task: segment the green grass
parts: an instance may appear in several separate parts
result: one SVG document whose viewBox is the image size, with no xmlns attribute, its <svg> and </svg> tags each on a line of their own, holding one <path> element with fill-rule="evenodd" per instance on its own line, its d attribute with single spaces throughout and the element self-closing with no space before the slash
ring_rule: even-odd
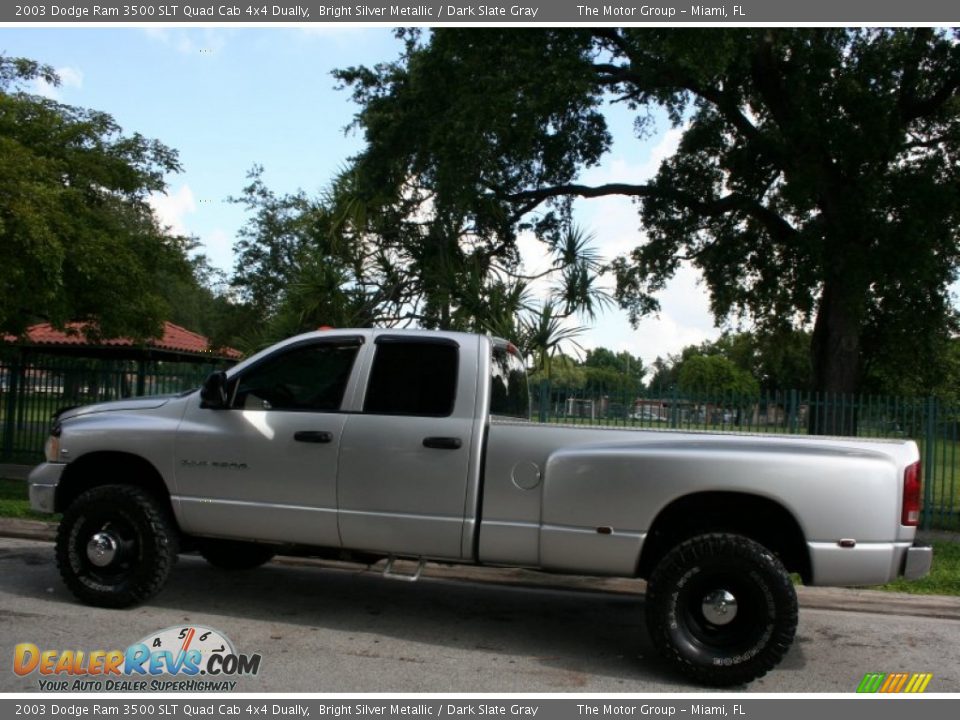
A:
<svg viewBox="0 0 960 720">
<path fill-rule="evenodd" d="M 960 596 L 960 543 L 948 541 L 933 541 L 934 555 L 932 568 L 930 574 L 918 580 L 909 581 L 901 579 L 877 589 L 890 591 L 929 595 L 949 595 Z"/>
<path fill-rule="evenodd" d="M 931 573 L 922 579 L 913 581 L 899 580 L 876 589 L 898 592 L 929 595 L 951 595 L 960 596 L 960 543 L 947 541 L 934 541 L 934 559 Z M 22 480 L 0 479 L 0 516 L 18 518 L 52 521 L 60 517 L 32 512 L 29 505 L 26 482 Z"/>
<path fill-rule="evenodd" d="M 37 513 L 31 510 L 28 498 L 27 484 L 25 480 L 0 479 L 0 516 L 25 519 L 50 521 L 59 519 L 59 515 L 53 516 L 47 514 Z"/>
</svg>

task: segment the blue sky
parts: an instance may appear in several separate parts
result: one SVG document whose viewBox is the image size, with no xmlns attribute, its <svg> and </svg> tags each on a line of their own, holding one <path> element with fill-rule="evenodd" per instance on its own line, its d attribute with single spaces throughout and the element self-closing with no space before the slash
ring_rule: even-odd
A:
<svg viewBox="0 0 960 720">
<path fill-rule="evenodd" d="M 178 150 L 184 172 L 170 177 L 169 201 L 160 204 L 165 212 L 208 244 L 212 259 L 225 269 L 233 266 L 230 251 L 236 230 L 244 221 L 243 208 L 226 202 L 227 197 L 241 194 L 247 171 L 256 163 L 264 164 L 266 184 L 281 193 L 302 188 L 311 192 L 322 189 L 340 166 L 361 147 L 360 137 L 343 133 L 354 111 L 347 92 L 334 90 L 335 81 L 329 73 L 334 67 L 373 62 L 395 56 L 398 45 L 388 29 L 325 31 L 289 29 L 191 29 L 170 27 L 98 29 L 0 28 L 0 51 L 10 55 L 30 57 L 55 66 L 61 73 L 63 84 L 55 90 L 38 88 L 64 102 L 109 112 L 126 132 L 138 132 Z"/>
<path fill-rule="evenodd" d="M 263 164 L 265 183 L 278 194 L 303 189 L 311 193 L 321 191 L 347 159 L 362 147 L 362 137 L 344 131 L 356 109 L 346 91 L 336 91 L 333 68 L 395 59 L 401 46 L 389 28 L 314 25 L 306 28 L 140 27 L 108 28 L 0 27 L 0 53 L 29 57 L 56 67 L 62 77 L 60 88 L 34 88 L 63 102 L 109 112 L 127 133 L 138 132 L 178 150 L 184 172 L 170 177 L 167 197 L 155 198 L 155 209 L 166 224 L 200 239 L 214 264 L 228 270 L 232 268 L 232 244 L 245 219 L 243 208 L 225 200 L 240 194 L 251 166 Z M 684 270 L 662 295 L 661 317 L 645 320 L 637 331 L 631 329 L 620 311 L 608 310 L 582 339 L 584 347 L 604 346 L 640 354 L 648 365 L 654 358 L 717 335 L 694 271 Z M 661 157 L 671 152 L 679 135 L 661 121 L 656 135 L 642 143 L 633 137 L 632 116 L 621 110 L 610 116 L 615 143 L 604 165 L 585 172 L 584 182 L 641 181 L 653 173 Z M 598 250 L 608 258 L 628 251 L 641 240 L 635 208 L 626 199 L 611 198 L 577 203 L 579 223 L 596 235 Z M 543 254 L 529 237 L 520 243 L 532 271 Z"/>
</svg>

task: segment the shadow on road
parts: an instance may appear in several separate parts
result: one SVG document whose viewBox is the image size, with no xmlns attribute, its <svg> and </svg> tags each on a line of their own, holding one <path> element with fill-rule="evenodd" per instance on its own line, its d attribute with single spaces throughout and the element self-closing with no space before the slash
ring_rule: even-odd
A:
<svg viewBox="0 0 960 720">
<path fill-rule="evenodd" d="M 568 674 L 565 689 L 574 692 L 587 684 L 582 672 L 623 680 L 625 692 L 640 674 L 649 682 L 663 683 L 666 689 L 689 689 L 682 679 L 663 671 L 648 638 L 643 617 L 643 598 L 623 595 L 524 588 L 426 578 L 414 583 L 387 579 L 373 572 L 290 566 L 272 563 L 253 571 L 223 572 L 192 556 L 182 556 L 164 590 L 140 610 L 152 608 L 177 611 L 198 624 L 211 615 L 265 623 L 274 628 L 272 639 L 287 634 L 308 634 L 318 630 L 377 635 L 403 641 L 469 651 L 482 650 L 507 657 L 519 655 Z M 52 548 L 0 549 L 0 569 L 22 577 L 16 584 L 3 583 L 5 592 L 81 607 L 63 586 L 55 567 Z M 84 613 L 128 612 L 85 608 Z"/>
</svg>

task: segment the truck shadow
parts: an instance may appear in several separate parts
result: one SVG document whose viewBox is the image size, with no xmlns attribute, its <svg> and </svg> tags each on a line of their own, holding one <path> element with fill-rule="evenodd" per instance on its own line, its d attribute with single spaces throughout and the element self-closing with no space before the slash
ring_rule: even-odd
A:
<svg viewBox="0 0 960 720">
<path fill-rule="evenodd" d="M 111 613 L 124 612 L 123 624 L 131 612 L 181 621 L 212 626 L 232 636 L 232 625 L 244 625 L 234 638 L 240 652 L 261 652 L 267 659 L 276 653 L 301 651 L 319 631 L 337 633 L 344 643 L 335 652 L 418 663 L 417 653 L 432 659 L 455 656 L 457 651 L 482 653 L 507 666 L 517 662 L 517 685 L 494 687 L 478 670 L 475 685 L 451 688 L 445 674 L 423 677 L 416 688 L 394 687 L 393 692 L 595 692 L 599 675 L 605 692 L 635 692 L 638 684 L 665 692 L 709 690 L 689 684 L 681 677 L 665 671 L 649 640 L 643 616 L 643 595 L 532 588 L 427 578 L 415 583 L 389 580 L 374 572 L 306 567 L 273 563 L 252 571 L 227 572 L 214 569 L 195 556 L 181 557 L 165 589 L 147 604 L 131 611 L 82 610 L 108 619 Z M 51 550 L 21 551 L 2 559 L 24 562 L 27 582 L 3 590 L 82 608 L 64 588 L 54 566 Z M 387 692 L 381 678 L 354 677 L 350 688 L 323 687 L 326 692 Z M 795 648 L 781 667 L 802 663 Z M 315 691 L 305 676 L 302 691 Z M 146 616 L 137 623 L 150 624 Z"/>
<path fill-rule="evenodd" d="M 544 667 L 562 671 L 563 690 L 577 691 L 587 684 L 585 673 L 600 674 L 623 681 L 625 693 L 638 672 L 682 688 L 683 681 L 660 670 L 643 621 L 643 598 L 610 594 L 517 587 L 496 584 L 426 578 L 413 583 L 388 579 L 373 571 L 336 570 L 289 566 L 273 563 L 257 570 L 237 573 L 219 571 L 187 556 L 179 562 L 172 582 L 152 604 L 290 625 L 321 628 L 341 632 L 366 634 L 435 647 L 441 656 L 444 649 L 494 653 L 508 662 L 513 655 L 533 658 Z M 217 598 L 194 589 L 216 582 Z M 562 689 L 549 684 L 544 691 Z"/>
</svg>

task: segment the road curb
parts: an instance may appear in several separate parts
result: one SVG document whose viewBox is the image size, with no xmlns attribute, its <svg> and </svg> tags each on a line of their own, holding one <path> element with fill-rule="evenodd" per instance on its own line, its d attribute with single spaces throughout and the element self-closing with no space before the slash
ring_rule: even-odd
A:
<svg viewBox="0 0 960 720">
<path fill-rule="evenodd" d="M 54 541 L 56 534 L 56 523 L 15 518 L 0 518 L 0 537 L 47 541 Z"/>
<path fill-rule="evenodd" d="M 799 604 L 805 609 L 830 610 L 960 620 L 960 596 L 918 595 L 880 591 L 844 588 L 797 587 Z M 638 596 L 645 594 L 646 584 L 643 580 L 553 574 L 524 569 L 484 567 L 435 563 L 426 563 L 422 575 L 428 578 L 465 582 L 492 583 L 511 586 L 584 592 L 600 592 Z M 0 537 L 6 537 L 51 542 L 56 538 L 56 523 L 12 518 L 0 518 Z M 383 570 L 383 562 L 372 565 L 287 556 L 280 556 L 273 561 L 278 564 L 288 566 L 314 567 L 335 570 L 381 574 Z M 413 562 L 398 562 L 394 572 L 412 574 L 416 566 Z"/>
</svg>

